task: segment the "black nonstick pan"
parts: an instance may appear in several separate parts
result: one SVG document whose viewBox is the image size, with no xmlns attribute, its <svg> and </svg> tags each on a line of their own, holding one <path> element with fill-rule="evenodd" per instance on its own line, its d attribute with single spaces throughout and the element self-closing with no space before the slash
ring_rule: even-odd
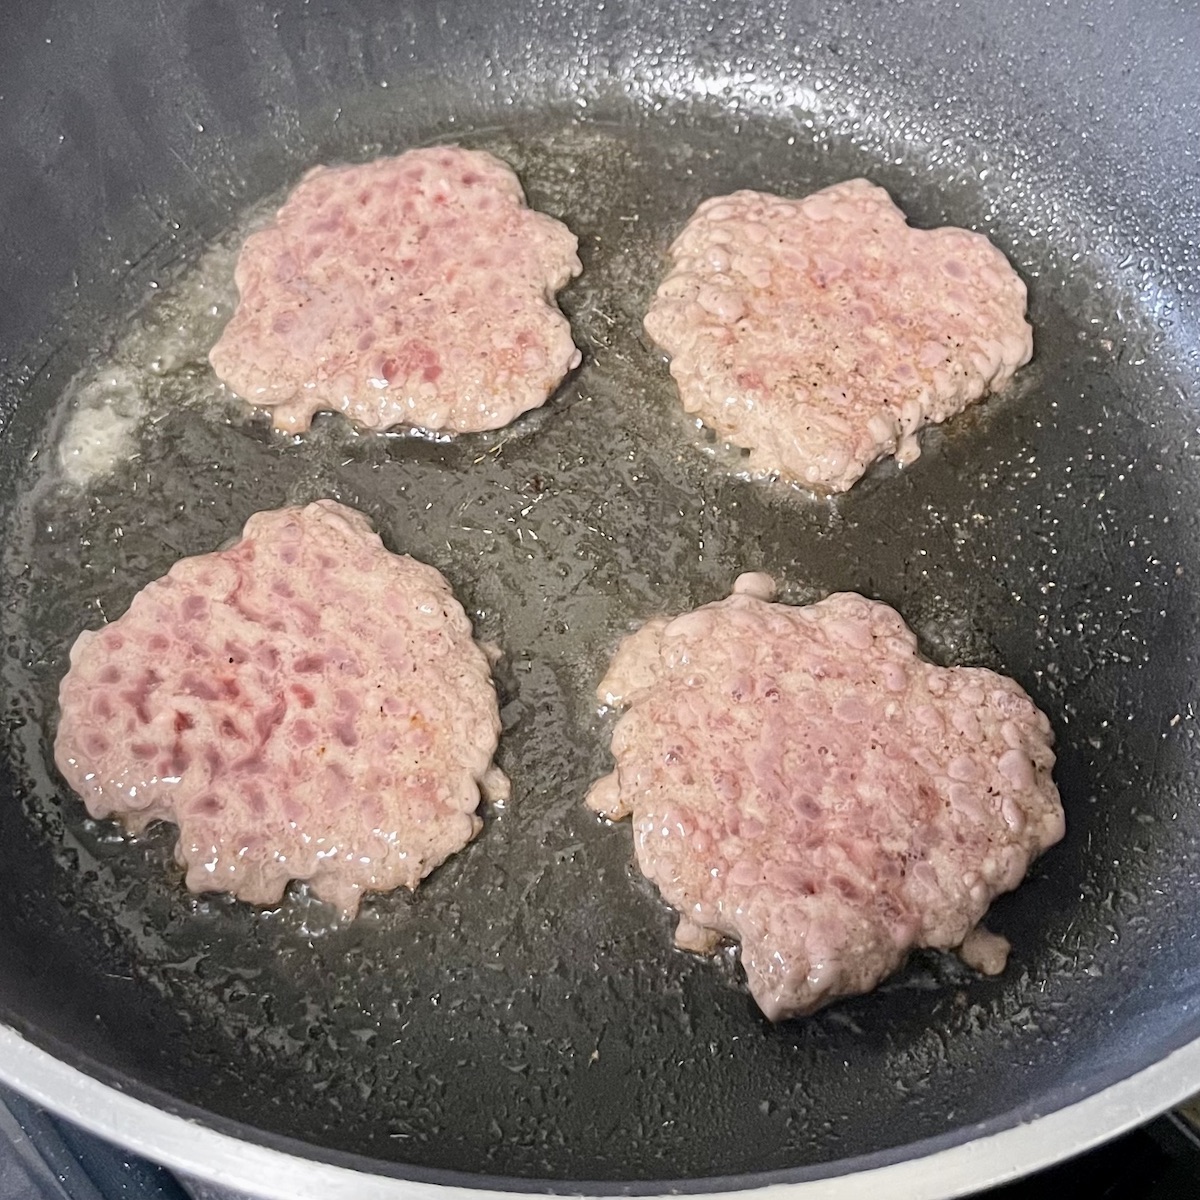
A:
<svg viewBox="0 0 1200 1200">
<path fill-rule="evenodd" d="M 648 1194 L 779 1185 L 800 1196 L 944 1196 L 998 1181 L 1088 1146 L 1200 1089 L 1200 807 L 1196 680 L 1200 635 L 1200 158 L 1200 18 L 1190 5 L 859 3 L 278 0 L 274 3 L 44 2 L 7 4 L 0 16 L 0 379 L 4 721 L 0 755 L 0 1076 L 97 1131 L 193 1173 L 275 1197 L 392 1197 L 454 1188 Z M 990 981 L 930 954 L 873 994 L 776 1027 L 759 1017 L 731 960 L 702 960 L 671 949 L 672 917 L 633 869 L 628 831 L 605 829 L 580 801 L 606 763 L 607 728 L 591 692 L 618 637 L 647 616 L 718 599 L 743 570 L 769 570 L 793 602 L 851 588 L 895 604 L 938 662 L 984 664 L 1016 676 L 1055 723 L 1068 835 L 988 920 L 1015 948 L 1006 974 Z M 446 572 L 481 634 L 502 646 L 503 765 L 515 783 L 512 803 L 416 893 L 372 897 L 351 924 L 298 891 L 273 912 L 183 890 L 164 827 L 131 842 L 87 815 L 51 768 L 56 689 L 74 636 L 111 618 L 179 556 L 216 548 L 255 510 L 326 495 L 365 510 L 388 542 Z M 978 227 L 1003 247 L 1029 285 L 1037 355 L 1012 391 L 927 437 L 915 466 L 883 466 L 834 503 L 738 476 L 739 460 L 684 420 L 664 366 L 639 329 L 670 239 L 702 197 L 747 185 L 795 195 L 861 173 L 886 186 L 915 223 Z M 449 441 L 358 436 L 333 417 L 293 440 L 220 398 L 202 356 L 229 303 L 229 247 L 252 214 L 317 162 L 356 160 L 446 139 L 491 150 L 515 165 L 533 202 L 578 233 L 585 272 L 562 296 L 585 362 L 548 405 L 501 432 Z M 130 453 L 82 485 L 63 483 L 57 441 L 87 378 L 117 369 L 138 398 Z"/>
</svg>

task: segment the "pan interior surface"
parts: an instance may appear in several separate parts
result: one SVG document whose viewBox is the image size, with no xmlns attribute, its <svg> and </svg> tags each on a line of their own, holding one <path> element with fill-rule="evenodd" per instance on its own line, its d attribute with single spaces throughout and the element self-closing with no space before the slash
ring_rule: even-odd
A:
<svg viewBox="0 0 1200 1200">
<path fill-rule="evenodd" d="M 638 1185 L 777 1172 L 828 1174 L 853 1160 L 1014 1124 L 1088 1094 L 1199 1035 L 1200 959 L 1189 902 L 1200 882 L 1194 715 L 1198 622 L 1195 314 L 1141 237 L 1133 207 L 1125 229 L 1104 225 L 1102 198 L 1010 145 L 940 127 L 935 113 L 896 118 L 886 102 L 900 86 L 880 69 L 874 108 L 809 84 L 767 91 L 713 51 L 706 72 L 679 80 L 671 56 L 612 87 L 594 64 L 586 95 L 535 77 L 469 93 L 364 55 L 358 69 L 390 85 L 306 97 L 271 75 L 272 52 L 311 56 L 334 32 L 310 24 L 301 50 L 286 43 L 304 21 L 285 5 L 295 25 L 241 25 L 237 49 L 262 64 L 264 96 L 306 124 L 267 131 L 212 87 L 188 112 L 216 143 L 177 142 L 195 178 L 120 192 L 121 172 L 97 164 L 108 192 L 71 202 L 109 206 L 109 239 L 74 247 L 80 279 L 59 308 L 29 306 L 7 328 L 4 590 L 3 876 L 0 880 L 0 1016 L 35 1042 L 121 1088 L 259 1140 L 298 1139 L 308 1154 L 364 1156 L 379 1171 L 435 1171 L 554 1184 L 582 1180 Z M 588 784 L 607 768 L 608 727 L 591 694 L 618 637 L 646 618 L 718 599 L 745 570 L 770 571 L 793 603 L 851 588 L 893 603 L 937 662 L 986 665 L 1017 677 L 1055 723 L 1068 836 L 987 919 L 1015 945 L 1006 975 L 982 980 L 941 955 L 920 956 L 876 993 L 776 1027 L 757 1015 L 732 958 L 702 960 L 671 949 L 672 917 L 632 866 L 628 830 L 604 828 L 580 803 Z M 370 897 L 356 922 L 340 923 L 298 888 L 273 912 L 183 891 L 166 827 L 134 840 L 89 819 L 51 767 L 56 693 L 74 636 L 117 615 L 178 557 L 218 547 L 256 510 L 325 496 L 364 510 L 389 545 L 442 569 L 483 637 L 501 645 L 502 765 L 514 781 L 514 800 L 416 893 Z M 1037 355 L 1011 392 L 923 438 L 924 456 L 908 470 L 885 465 L 834 503 L 738 476 L 739 460 L 690 424 L 640 324 L 672 236 L 703 197 L 745 186 L 797 195 L 860 174 L 888 187 L 916 225 L 961 224 L 988 232 L 1028 281 Z M 585 273 L 561 295 L 585 362 L 548 405 L 499 432 L 449 441 L 358 435 L 332 416 L 291 440 L 221 398 L 202 357 L 231 300 L 229 279 L 238 224 L 314 162 L 357 160 L 443 139 L 491 150 L 517 168 L 532 202 L 577 232 Z M 63 484 L 55 456 L 72 375 L 110 372 L 116 362 L 141 396 L 131 456 L 81 487 Z M 199 4 L 171 22 L 201 77 L 219 5 Z M 354 19 L 366 30 L 384 18 L 365 4 Z M 451 37 L 420 26 L 412 43 Z"/>
</svg>

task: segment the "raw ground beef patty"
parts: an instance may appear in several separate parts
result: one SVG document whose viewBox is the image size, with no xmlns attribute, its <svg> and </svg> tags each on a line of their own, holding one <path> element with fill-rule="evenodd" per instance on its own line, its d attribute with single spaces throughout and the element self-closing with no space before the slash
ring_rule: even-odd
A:
<svg viewBox="0 0 1200 1200">
<path fill-rule="evenodd" d="M 1017 887 L 1033 857 L 1063 836 L 1064 816 L 1052 776 L 1051 725 L 1016 683 L 983 668 L 941 668 L 918 657 L 915 638 L 892 608 L 847 592 L 803 608 L 768 602 L 774 586 L 766 576 L 742 576 L 732 596 L 671 620 L 656 618 L 624 640 L 598 690 L 602 703 L 625 708 L 612 737 L 616 770 L 593 786 L 588 803 L 610 819 L 633 814 L 637 863 L 680 915 L 676 942 L 686 949 L 710 952 L 721 937 L 737 940 L 751 993 L 771 1020 L 810 1012 L 837 997 L 865 992 L 901 965 L 913 947 L 958 948 L 972 965 L 996 973 L 1004 968 L 1008 943 L 976 927 L 995 895 Z"/>
<path fill-rule="evenodd" d="M 223 551 L 184 559 L 136 594 L 127 613 L 99 631 L 79 634 L 60 691 L 60 721 L 55 744 L 57 766 L 95 818 L 115 817 L 134 833 L 159 818 L 180 826 L 176 854 L 192 891 L 228 891 L 253 904 L 274 905 L 291 879 L 308 881 L 313 893 L 352 916 L 363 892 L 412 887 L 477 834 L 480 794 L 503 799 L 508 780 L 491 764 L 500 726 L 488 655 L 472 639 L 471 623 L 438 570 L 387 551 L 362 514 L 328 500 L 251 516 L 240 541 Z"/>
<path fill-rule="evenodd" d="M 575 236 L 559 221 L 528 208 L 518 178 L 504 163 L 486 153 L 441 145 L 355 166 L 311 170 L 269 224 L 248 237 L 236 267 L 239 307 L 209 356 L 216 374 L 244 400 L 270 410 L 275 427 L 290 432 L 304 431 L 319 410 L 337 411 L 370 430 L 404 425 L 456 433 L 498 428 L 544 402 L 580 357 L 554 295 L 581 269 Z"/>
<path fill-rule="evenodd" d="M 982 235 L 955 228 L 920 230 L 910 227 L 885 190 L 859 178 L 796 200 L 747 190 L 702 202 L 671 247 L 671 266 L 644 320 L 648 334 L 669 356 L 683 406 L 727 440 L 750 451 L 750 470 L 781 476 L 816 492 L 841 492 L 852 486 L 875 460 L 892 454 L 906 464 L 920 455 L 916 431 L 929 422 L 941 422 L 1006 384 L 1032 354 L 1032 331 L 1025 319 L 1026 287 L 1001 253 Z"/>
</svg>

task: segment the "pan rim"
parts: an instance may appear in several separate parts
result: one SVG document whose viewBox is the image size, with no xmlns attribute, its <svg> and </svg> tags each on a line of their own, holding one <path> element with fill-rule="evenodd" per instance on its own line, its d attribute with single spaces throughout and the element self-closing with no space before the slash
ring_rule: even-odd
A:
<svg viewBox="0 0 1200 1200">
<path fill-rule="evenodd" d="M 0 1080 L 37 1104 L 99 1136 L 181 1174 L 265 1200 L 508 1200 L 518 1194 L 565 1194 L 582 1197 L 632 1194 L 664 1200 L 681 1192 L 733 1198 L 752 1190 L 764 1200 L 856 1200 L 868 1189 L 878 1189 L 891 1200 L 947 1200 L 1012 1181 L 1086 1151 L 1140 1125 L 1188 1098 L 1200 1076 L 1200 1038 L 1194 1039 L 1148 1065 L 1080 1099 L 1029 1120 L 938 1148 L 939 1138 L 903 1146 L 897 1161 L 893 1150 L 859 1159 L 862 1169 L 807 1178 L 787 1178 L 819 1167 L 776 1173 L 686 1181 L 577 1183 L 515 1178 L 473 1177 L 455 1172 L 398 1166 L 399 1174 L 382 1175 L 324 1158 L 303 1156 L 215 1128 L 198 1109 L 194 1117 L 169 1112 L 82 1071 L 35 1045 L 11 1026 L 0 1024 Z M 324 1151 L 350 1161 L 362 1156 Z"/>
</svg>

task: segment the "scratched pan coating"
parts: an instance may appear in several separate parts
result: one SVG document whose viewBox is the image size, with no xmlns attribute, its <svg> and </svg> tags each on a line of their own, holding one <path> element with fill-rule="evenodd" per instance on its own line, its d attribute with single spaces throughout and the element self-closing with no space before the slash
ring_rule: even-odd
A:
<svg viewBox="0 0 1200 1200">
<path fill-rule="evenodd" d="M 119 24 L 109 65 L 146 39 L 177 36 L 189 68 L 177 110 L 137 117 L 135 80 L 81 78 L 160 173 L 97 164 L 105 191 L 48 200 L 63 231 L 90 204 L 104 207 L 108 240 L 63 234 L 59 293 L 9 243 L 9 289 L 29 302 L 5 311 L 4 678 L 0 1016 L 38 1043 L 124 1089 L 249 1138 L 374 1169 L 470 1183 L 493 1177 L 555 1187 L 588 1180 L 641 1189 L 837 1172 L 1010 1125 L 1088 1093 L 1198 1034 L 1186 997 L 1197 981 L 1200 952 L 1187 932 L 1197 884 L 1194 713 L 1197 616 L 1196 320 L 1179 283 L 1196 264 L 1172 220 L 1090 185 L 1086 163 L 1050 153 L 1047 132 L 983 118 L 989 85 L 955 112 L 929 107 L 844 28 L 837 53 L 818 41 L 784 59 L 757 26 L 686 26 L 687 50 L 653 49 L 634 29 L 553 5 L 525 7 L 490 60 L 509 68 L 429 77 L 384 50 L 382 9 L 348 8 L 344 24 L 364 30 L 358 58 L 305 85 L 286 66 L 344 48 L 342 31 L 285 5 L 274 27 L 249 7 L 230 50 L 204 39 L 219 6 L 195 6 L 154 33 Z M 1015 946 L 1006 975 L 983 980 L 941 956 L 923 955 L 874 994 L 774 1028 L 757 1015 L 732 958 L 700 959 L 671 949 L 672 917 L 632 866 L 628 831 L 605 829 L 580 801 L 607 762 L 608 726 L 591 693 L 618 638 L 641 620 L 719 598 L 744 570 L 771 571 L 794 603 L 851 588 L 895 604 L 937 662 L 985 665 L 1017 677 L 1055 723 L 1069 835 L 988 918 Z M 349 925 L 297 890 L 273 912 L 183 891 L 166 827 L 130 841 L 87 815 L 51 769 L 56 690 L 75 634 L 113 616 L 178 557 L 219 546 L 256 510 L 324 496 L 362 508 L 393 550 L 413 553 L 446 573 L 482 636 L 501 645 L 502 765 L 514 781 L 513 801 L 416 893 L 372 897 Z M 500 432 L 448 441 L 355 435 L 337 418 L 294 440 L 218 401 L 200 364 L 150 377 L 151 331 L 205 318 L 195 288 L 202 252 L 316 162 L 357 160 L 443 139 L 492 150 L 517 168 L 532 201 L 578 233 L 585 273 L 561 294 L 585 362 L 547 405 Z M 1037 356 L 1012 392 L 928 435 L 914 467 L 883 466 L 834 503 L 740 477 L 737 454 L 711 445 L 681 413 L 664 364 L 639 329 L 672 236 L 703 197 L 747 185 L 796 195 L 861 173 L 886 186 L 917 225 L 956 223 L 988 232 L 1029 283 Z M 78 492 L 56 484 L 54 445 L 67 380 L 119 354 L 153 394 L 128 461 Z M 86 159 L 97 122 L 63 96 L 44 120 Z M 466 60 L 484 51 L 416 19 L 413 45 Z M 547 61 L 521 51 L 531 29 L 557 30 Z M 244 72 L 222 91 L 214 64 L 241 52 Z M 921 48 L 918 32 L 892 31 L 899 56 Z M 23 161 L 54 163 L 31 131 Z"/>
</svg>

